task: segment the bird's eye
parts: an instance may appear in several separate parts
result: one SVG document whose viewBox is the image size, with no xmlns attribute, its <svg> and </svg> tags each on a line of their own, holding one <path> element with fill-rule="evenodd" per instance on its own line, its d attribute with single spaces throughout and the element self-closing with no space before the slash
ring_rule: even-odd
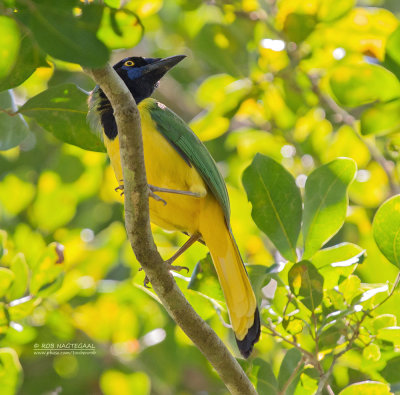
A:
<svg viewBox="0 0 400 395">
<path fill-rule="evenodd" d="M 131 60 L 129 60 L 125 62 L 124 65 L 130 67 L 134 66 L 135 63 Z"/>
</svg>

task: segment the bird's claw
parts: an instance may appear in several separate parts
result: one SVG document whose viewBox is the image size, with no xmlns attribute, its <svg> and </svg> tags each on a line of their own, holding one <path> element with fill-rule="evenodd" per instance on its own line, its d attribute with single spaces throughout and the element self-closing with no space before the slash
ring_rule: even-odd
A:
<svg viewBox="0 0 400 395">
<path fill-rule="evenodd" d="M 168 260 L 164 262 L 167 266 L 167 269 L 170 271 L 181 272 L 179 271 L 186 270 L 188 274 L 189 272 L 189 268 L 185 266 L 180 266 L 172 265 Z M 150 281 L 146 274 L 143 283 L 144 287 L 148 289 L 151 288 L 147 285 L 151 282 Z M 144 269 L 141 267 L 140 266 L 139 271 L 141 271 Z"/>
<path fill-rule="evenodd" d="M 189 273 L 189 268 L 185 266 L 180 266 L 172 265 L 168 260 L 164 262 L 166 264 L 169 271 L 172 271 L 179 272 L 183 270 L 186 270 L 187 273 Z"/>
<path fill-rule="evenodd" d="M 159 201 L 163 203 L 165 206 L 167 203 L 167 202 L 159 196 L 153 192 L 151 184 L 150 186 L 149 184 L 149 196 L 153 198 L 157 201 Z"/>
<path fill-rule="evenodd" d="M 115 188 L 115 190 L 116 192 L 121 191 L 120 196 L 123 196 L 124 194 L 124 186 L 125 185 L 121 184 L 119 186 Z M 123 181 L 122 179 L 121 182 Z"/>
</svg>

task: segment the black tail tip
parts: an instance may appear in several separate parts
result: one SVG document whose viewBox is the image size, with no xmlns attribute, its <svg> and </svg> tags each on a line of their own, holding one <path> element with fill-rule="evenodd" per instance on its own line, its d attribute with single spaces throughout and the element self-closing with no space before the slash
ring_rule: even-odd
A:
<svg viewBox="0 0 400 395">
<path fill-rule="evenodd" d="M 248 331 L 247 335 L 241 340 L 236 339 L 237 344 L 240 352 L 243 357 L 247 359 L 250 355 L 253 349 L 254 344 L 259 340 L 260 334 L 260 320 L 258 308 L 257 307 L 254 316 L 254 322 L 252 326 Z"/>
</svg>

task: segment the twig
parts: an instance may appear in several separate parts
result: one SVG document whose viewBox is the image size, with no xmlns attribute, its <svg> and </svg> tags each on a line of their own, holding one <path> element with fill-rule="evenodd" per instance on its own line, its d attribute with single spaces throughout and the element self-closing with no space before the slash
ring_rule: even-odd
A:
<svg viewBox="0 0 400 395">
<path fill-rule="evenodd" d="M 314 355 L 310 352 L 306 350 L 297 343 L 290 340 L 285 337 L 278 332 L 273 328 L 271 322 L 270 324 L 265 326 L 271 333 L 268 333 L 271 335 L 279 338 L 296 348 L 303 353 L 304 356 L 307 356 L 309 361 L 314 365 Z"/>
<path fill-rule="evenodd" d="M 302 357 L 295 368 L 286 382 L 282 388 L 281 391 L 279 391 L 278 395 L 286 395 L 286 392 L 290 385 L 293 381 L 301 368 L 304 365 L 305 359 L 306 358 Z"/>
<path fill-rule="evenodd" d="M 163 261 L 156 247 L 152 236 L 149 219 L 149 193 L 144 162 L 140 117 L 136 104 L 130 92 L 111 66 L 108 65 L 102 69 L 92 70 L 85 70 L 101 87 L 112 105 L 118 129 L 124 180 L 125 202 L 125 224 L 130 242 L 133 250 L 151 283 L 155 292 L 170 315 L 206 357 L 215 369 L 226 386 L 232 394 L 257 394 L 252 384 L 236 360 L 230 353 L 217 335 L 201 318 L 193 309 L 183 295 Z"/>
</svg>

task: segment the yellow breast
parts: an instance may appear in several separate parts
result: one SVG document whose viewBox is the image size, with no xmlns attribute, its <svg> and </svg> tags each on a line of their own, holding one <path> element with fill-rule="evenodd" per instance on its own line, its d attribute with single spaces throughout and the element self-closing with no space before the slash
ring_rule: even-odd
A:
<svg viewBox="0 0 400 395">
<path fill-rule="evenodd" d="M 149 202 L 151 221 L 167 230 L 178 230 L 193 233 L 198 231 L 198 223 L 199 213 L 204 203 L 204 199 L 207 194 L 207 189 L 206 185 L 195 168 L 188 165 L 176 150 L 156 128 L 155 124 L 146 108 L 146 99 L 138 105 L 141 118 L 145 163 L 148 183 L 158 187 L 193 192 L 200 195 L 200 198 L 161 192 L 156 193 L 168 203 L 166 204 L 151 198 Z M 118 136 L 113 141 L 104 136 L 104 140 L 118 183 L 123 184 L 123 178 L 120 157 Z"/>
</svg>

